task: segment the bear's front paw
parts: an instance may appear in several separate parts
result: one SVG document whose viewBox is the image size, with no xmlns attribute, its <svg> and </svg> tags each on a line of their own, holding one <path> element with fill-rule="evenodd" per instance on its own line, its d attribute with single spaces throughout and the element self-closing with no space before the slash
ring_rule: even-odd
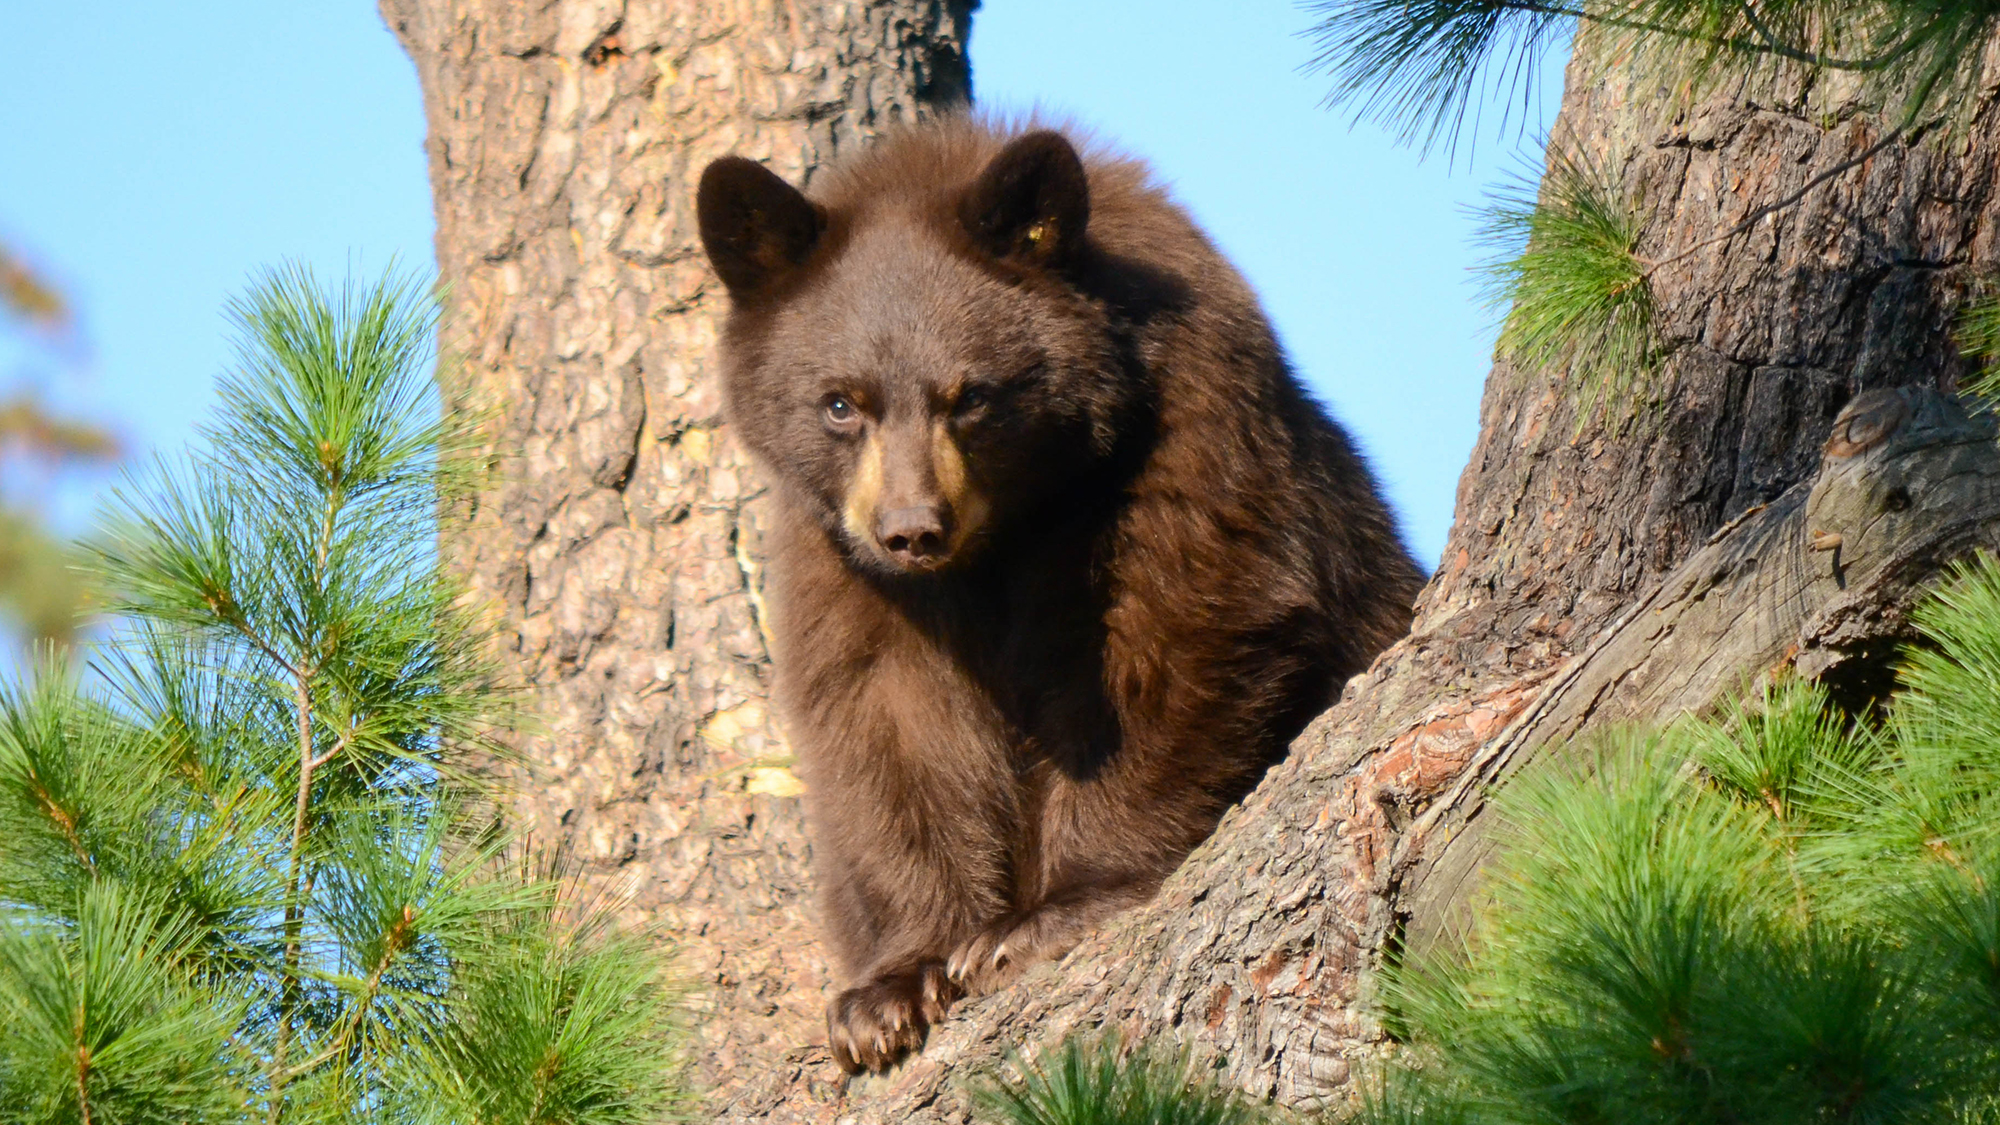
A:
<svg viewBox="0 0 2000 1125">
<path fill-rule="evenodd" d="M 930 1025 L 940 1019 L 961 992 L 948 977 L 943 964 L 932 960 L 905 970 L 883 973 L 860 985 L 842 991 L 828 1007 L 828 1042 L 837 1062 L 849 1073 L 886 1070 L 906 1055 L 921 1048 Z"/>
<path fill-rule="evenodd" d="M 959 946 L 945 962 L 951 980 L 973 996 L 991 992 L 1007 985 L 1034 963 L 1059 957 L 1075 944 L 1080 930 L 1062 911 L 1044 909 L 993 923 Z"/>
</svg>

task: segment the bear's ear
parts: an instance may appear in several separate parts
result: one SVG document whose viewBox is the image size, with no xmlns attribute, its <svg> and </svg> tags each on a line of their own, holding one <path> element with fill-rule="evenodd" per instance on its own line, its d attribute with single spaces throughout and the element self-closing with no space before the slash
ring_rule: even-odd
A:
<svg viewBox="0 0 2000 1125">
<path fill-rule="evenodd" d="M 1084 166 L 1073 147 L 1058 133 L 1045 130 L 1029 133 L 1011 142 L 991 161 L 960 203 L 959 218 L 966 230 L 983 249 L 997 257 L 1056 265 L 1080 247 L 1089 215 L 1089 186 Z"/>
<path fill-rule="evenodd" d="M 825 226 L 822 214 L 803 194 L 759 163 L 732 155 L 712 162 L 702 174 L 697 198 L 700 235 L 713 268 L 734 297 L 755 296 L 805 263 Z"/>
</svg>

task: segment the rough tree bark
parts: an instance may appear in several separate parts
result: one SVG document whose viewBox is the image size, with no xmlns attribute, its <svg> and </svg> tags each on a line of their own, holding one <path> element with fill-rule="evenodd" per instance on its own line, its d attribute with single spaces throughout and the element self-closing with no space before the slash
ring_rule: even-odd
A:
<svg viewBox="0 0 2000 1125">
<path fill-rule="evenodd" d="M 1177 1038 L 1241 1089 L 1292 1106 L 1340 1096 L 1356 1062 L 1380 1048 L 1367 997 L 1380 957 L 1448 928 L 1486 844 L 1480 804 L 1489 785 L 1577 730 L 1706 704 L 1749 674 L 1790 663 L 1859 697 L 1880 689 L 1883 656 L 1903 634 L 1903 609 L 1944 562 L 2000 537 L 2000 462 L 1989 431 L 1948 398 L 1966 369 L 1947 333 L 1964 293 L 2000 259 L 2000 131 L 1987 113 L 1963 140 L 1893 146 L 1747 233 L 1709 244 L 1713 235 L 1868 147 L 1883 127 L 1836 89 L 1727 90 L 1686 107 L 1669 91 L 1576 58 L 1555 136 L 1617 177 L 1651 216 L 1644 236 L 1670 360 L 1631 411 L 1584 419 L 1550 374 L 1494 369 L 1443 566 L 1424 594 L 1412 634 L 1356 681 L 1157 898 L 1006 992 L 962 1006 L 936 1030 L 925 1054 L 893 1075 L 843 1086 L 815 1041 L 824 977 L 805 908 L 804 840 L 763 702 L 764 665 L 755 607 L 757 484 L 719 423 L 708 365 L 718 299 L 694 247 L 687 174 L 726 150 L 761 156 L 794 178 L 883 120 L 963 99 L 965 4 L 900 0 L 838 5 L 556 2 L 529 12 L 501 0 L 382 0 L 424 79 L 440 248 L 472 395 L 498 404 L 501 484 L 449 535 L 479 592 L 492 598 L 549 726 L 524 745 L 539 769 L 519 811 L 542 832 L 567 832 L 597 873 L 630 875 L 645 907 L 686 943 L 689 970 L 711 999 L 702 1059 L 720 1121 L 964 1121 L 963 1076 L 1081 1027 Z"/>
<path fill-rule="evenodd" d="M 634 910 L 670 935 L 698 999 L 699 1077 L 724 1103 L 743 1078 L 770 1073 L 819 1032 L 826 972 L 809 917 L 807 854 L 795 781 L 765 704 L 768 663 L 759 621 L 758 548 L 761 485 L 721 423 L 712 348 L 725 298 L 701 256 L 694 218 L 694 179 L 709 160 L 730 152 L 758 157 L 794 181 L 885 125 L 967 102 L 969 0 L 382 0 L 382 13 L 416 63 L 425 95 L 440 277 L 451 288 L 445 344 L 462 361 L 454 394 L 495 414 L 490 451 L 498 482 L 446 529 L 446 549 L 479 596 L 500 607 L 499 634 L 541 725 L 519 741 L 530 768 L 514 805 L 521 824 L 542 839 L 565 838 L 592 876 L 632 891 Z"/>
<path fill-rule="evenodd" d="M 1729 90 L 1688 105 L 1625 70 L 1598 68 L 1587 41 L 1572 65 L 1555 141 L 1618 178 L 1650 218 L 1640 252 L 1654 262 L 1661 336 L 1673 356 L 1626 411 L 1580 419 L 1573 396 L 1548 373 L 1494 369 L 1443 564 L 1422 597 L 1412 633 L 1359 678 L 1157 897 L 1006 992 L 958 1008 L 915 1062 L 834 1096 L 805 1069 L 739 1099 L 722 1114 L 728 1121 L 968 1121 L 963 1077 L 998 1065 L 1008 1047 L 1036 1048 L 1082 1028 L 1172 1038 L 1247 1093 L 1297 1107 L 1342 1097 L 1356 1064 L 1382 1048 L 1368 1009 L 1371 976 L 1387 953 L 1427 942 L 1453 923 L 1487 843 L 1481 804 L 1491 785 L 1581 730 L 1707 706 L 1754 675 L 1790 664 L 1858 700 L 1880 690 L 1909 605 L 1950 560 L 2000 543 L 2000 458 L 1989 422 L 1968 418 L 1951 394 L 1967 370 L 1948 329 L 1968 290 L 1997 264 L 1999 136 L 1989 109 L 1964 139 L 1891 146 L 1786 211 L 1721 242 L 1714 235 L 1868 148 L 1883 126 L 1837 89 Z"/>
</svg>

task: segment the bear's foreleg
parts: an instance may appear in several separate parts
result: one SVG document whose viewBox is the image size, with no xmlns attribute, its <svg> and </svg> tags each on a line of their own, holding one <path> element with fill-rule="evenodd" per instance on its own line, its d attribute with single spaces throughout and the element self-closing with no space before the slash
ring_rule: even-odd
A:
<svg viewBox="0 0 2000 1125">
<path fill-rule="evenodd" d="M 1058 775 L 1049 782 L 1033 812 L 1036 845 L 1022 874 L 1015 910 L 978 928 L 955 947 L 945 963 L 953 983 L 974 995 L 1004 987 L 1033 964 L 1062 957 L 1088 932 L 1113 915 L 1148 901 L 1191 849 L 1211 831 L 1222 804 L 1203 786 L 1205 765 L 1185 739 L 1129 740 L 1105 768 L 1082 776 Z"/>
<path fill-rule="evenodd" d="M 947 975 L 944 960 L 954 947 L 1007 910 L 1008 837 L 1017 816 L 1012 770 L 996 715 L 958 671 L 917 646 L 892 646 L 877 653 L 870 675 L 847 692 L 818 696 L 800 747 L 808 788 L 825 934 L 849 980 L 828 1007 L 828 1040 L 837 1061 L 849 1071 L 883 1070 L 922 1045 L 928 1028 L 962 992 Z"/>
<path fill-rule="evenodd" d="M 969 995 L 980 995 L 1006 986 L 1033 964 L 1062 957 L 1091 929 L 1110 916 L 1145 902 L 1157 891 L 1159 879 L 1150 873 L 1134 873 L 1107 883 L 1072 886 L 1058 897 L 1047 899 L 1028 910 L 1012 913 L 982 927 L 955 948 L 944 964 L 951 983 Z"/>
</svg>

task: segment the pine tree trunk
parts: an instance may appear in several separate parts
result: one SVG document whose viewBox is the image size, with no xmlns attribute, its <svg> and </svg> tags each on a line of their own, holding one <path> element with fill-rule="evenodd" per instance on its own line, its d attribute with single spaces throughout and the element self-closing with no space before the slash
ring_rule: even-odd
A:
<svg viewBox="0 0 2000 1125">
<path fill-rule="evenodd" d="M 1951 560 L 2000 543 L 2000 460 L 1990 422 L 1969 418 L 1950 394 L 1969 369 L 1950 344 L 1949 327 L 1971 284 L 1996 266 L 2000 133 L 1988 114 L 1963 141 L 1894 144 L 1746 233 L 1708 244 L 1721 232 L 1868 148 L 1883 127 L 1835 89 L 1727 92 L 1676 108 L 1672 93 L 1623 74 L 1603 78 L 1584 46 L 1572 63 L 1556 143 L 1613 173 L 1650 216 L 1640 253 L 1651 260 L 1668 363 L 1624 408 L 1580 418 L 1574 394 L 1549 374 L 1494 368 L 1443 565 L 1421 598 L 1415 627 L 1345 694 L 1154 900 L 1007 991 L 957 1008 L 916 1062 L 831 1097 L 829 1087 L 798 1082 L 767 1105 L 738 1103 L 724 1120 L 902 1122 L 968 1121 L 964 1079 L 1082 1028 L 1170 1038 L 1249 1094 L 1300 1107 L 1345 1097 L 1356 1065 L 1381 1049 L 1382 1032 L 1369 1016 L 1371 977 L 1385 957 L 1428 945 L 1459 916 L 1487 843 L 1481 804 L 1490 787 L 1580 730 L 1708 706 L 1758 673 L 1787 665 L 1826 678 L 1851 702 L 1881 692 L 1908 606 Z"/>
<path fill-rule="evenodd" d="M 498 635 L 540 725 L 518 740 L 527 766 L 515 813 L 539 840 L 565 840 L 593 879 L 632 891 L 635 911 L 672 938 L 700 1006 L 697 1071 L 724 1105 L 745 1081 L 793 1073 L 820 1031 L 826 969 L 810 918 L 808 857 L 795 781 L 765 702 L 768 666 L 757 590 L 762 485 L 721 422 L 713 346 L 725 298 L 700 252 L 694 217 L 694 179 L 710 159 L 732 152 L 762 158 L 794 182 L 882 126 L 969 100 L 965 46 L 972 0 L 855 0 L 824 4 L 771 0 L 382 0 L 383 14 L 416 63 L 425 95 L 440 277 L 450 288 L 446 343 L 461 364 L 449 385 L 462 407 L 492 410 L 494 486 L 447 528 L 445 548 L 480 597 L 499 607 Z"/>
</svg>

